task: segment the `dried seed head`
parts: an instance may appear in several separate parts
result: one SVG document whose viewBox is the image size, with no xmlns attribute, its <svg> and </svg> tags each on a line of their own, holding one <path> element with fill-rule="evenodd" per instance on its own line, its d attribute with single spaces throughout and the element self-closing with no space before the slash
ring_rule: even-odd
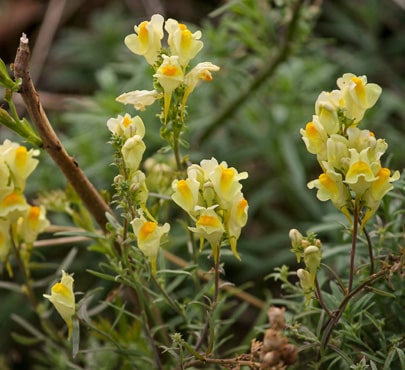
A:
<svg viewBox="0 0 405 370">
<path fill-rule="evenodd" d="M 285 364 L 288 365 L 294 364 L 298 359 L 298 351 L 296 347 L 292 344 L 287 343 L 279 350 L 280 357 Z"/>
<path fill-rule="evenodd" d="M 276 330 L 283 330 L 285 326 L 285 317 L 284 319 L 285 308 L 280 308 L 273 306 L 271 306 L 268 311 L 269 322 L 270 322 L 272 328 Z"/>
<path fill-rule="evenodd" d="M 263 342 L 263 352 L 267 352 L 280 349 L 283 345 L 287 344 L 288 342 L 287 338 L 283 336 L 281 332 L 272 328 L 270 328 L 266 330 Z"/>
</svg>

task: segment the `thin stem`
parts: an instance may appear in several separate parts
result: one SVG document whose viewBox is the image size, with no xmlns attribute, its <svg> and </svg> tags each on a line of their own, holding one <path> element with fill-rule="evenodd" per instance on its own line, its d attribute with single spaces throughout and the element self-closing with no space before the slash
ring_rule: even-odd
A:
<svg viewBox="0 0 405 370">
<path fill-rule="evenodd" d="M 371 238 L 369 234 L 365 228 L 363 228 L 367 242 L 368 249 L 370 261 L 370 275 L 374 274 L 374 261 L 373 248 Z"/>
<path fill-rule="evenodd" d="M 206 128 L 201 134 L 198 139 L 198 143 L 200 144 L 210 138 L 213 132 L 223 125 L 226 121 L 228 119 L 235 115 L 240 107 L 254 95 L 251 93 L 258 89 L 274 74 L 277 69 L 289 56 L 291 52 L 291 43 L 295 36 L 297 31 L 297 24 L 299 20 L 299 16 L 304 2 L 303 0 L 298 0 L 293 9 L 293 11 L 290 22 L 287 27 L 279 52 L 270 63 L 264 65 L 263 69 L 259 71 L 255 78 L 251 82 L 246 89 L 244 89 L 224 108 Z"/>
<path fill-rule="evenodd" d="M 321 306 L 322 307 L 329 317 L 330 317 L 334 316 L 325 303 L 323 299 L 321 291 L 317 277 L 315 279 L 315 289 L 316 297 Z"/>
<path fill-rule="evenodd" d="M 353 297 L 363 290 L 367 285 L 370 285 L 381 278 L 386 274 L 386 270 L 384 269 L 377 273 L 372 275 L 366 280 L 347 294 L 342 301 L 337 310 L 333 312 L 327 324 L 322 336 L 321 343 L 320 354 L 326 347 L 329 341 L 331 333 L 333 332 L 333 330 L 338 323 L 347 305 Z"/>
<path fill-rule="evenodd" d="M 348 293 L 350 293 L 352 289 L 353 285 L 354 276 L 355 264 L 355 254 L 357 242 L 357 238 L 359 221 L 359 201 L 356 197 L 355 203 L 354 201 L 353 220 L 352 241 L 352 243 L 350 255 L 350 267 L 349 276 Z"/>
</svg>

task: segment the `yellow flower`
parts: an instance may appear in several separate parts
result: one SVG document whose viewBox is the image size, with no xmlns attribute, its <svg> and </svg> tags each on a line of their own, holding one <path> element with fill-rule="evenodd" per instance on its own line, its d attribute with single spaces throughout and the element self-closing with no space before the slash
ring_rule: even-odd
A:
<svg viewBox="0 0 405 370">
<path fill-rule="evenodd" d="M 195 217 L 195 207 L 197 204 L 199 195 L 200 183 L 196 179 L 192 178 L 188 178 L 185 180 L 174 180 L 172 187 L 174 191 L 173 195 L 171 196 L 174 202 L 186 211 L 191 217 Z"/>
<path fill-rule="evenodd" d="M 148 63 L 152 65 L 156 62 L 161 48 L 161 40 L 163 37 L 163 28 L 164 18 L 159 13 L 152 16 L 150 21 L 143 21 L 139 26 L 134 26 L 135 34 L 127 35 L 124 41 L 125 45 L 134 53 L 138 55 L 143 55 Z"/>
<path fill-rule="evenodd" d="M 72 318 L 75 313 L 75 298 L 73 290 L 73 284 L 74 280 L 72 276 L 63 271 L 61 281 L 53 285 L 51 289 L 51 295 L 44 294 L 43 296 L 49 300 L 53 304 L 55 308 L 62 318 L 66 323 L 68 327 L 68 339 L 69 341 L 72 331 Z"/>
<path fill-rule="evenodd" d="M 116 100 L 117 101 L 124 104 L 132 104 L 136 110 L 144 111 L 146 108 L 146 106 L 152 105 L 156 99 L 161 98 L 156 90 L 136 90 L 130 92 L 124 93 L 117 97 Z"/>
<path fill-rule="evenodd" d="M 248 172 L 243 172 L 239 173 L 236 169 L 232 167 L 228 168 L 227 163 L 223 161 L 209 172 L 208 171 L 207 176 L 211 181 L 218 198 L 220 205 L 225 208 L 229 208 L 229 205 L 232 204 L 236 196 L 240 191 L 242 187 L 239 181 L 248 178 Z"/>
<path fill-rule="evenodd" d="M 184 113 L 185 106 L 189 95 L 193 92 L 199 81 L 203 81 L 210 82 L 212 79 L 211 71 L 217 71 L 221 68 L 209 62 L 203 62 L 196 65 L 190 72 L 186 74 L 184 80 L 185 90 L 182 101 L 182 112 Z"/>
<path fill-rule="evenodd" d="M 308 122 L 305 128 L 300 130 L 301 135 L 303 140 L 306 145 L 308 152 L 313 154 L 317 154 L 318 161 L 326 160 L 326 144 L 328 136 L 324 128 L 320 122 L 318 116 L 314 115 L 312 121 Z"/>
<path fill-rule="evenodd" d="M 9 168 L 14 187 L 16 189 L 22 191 L 24 190 L 27 177 L 33 172 L 37 165 L 38 161 L 35 157 L 39 155 L 39 150 L 27 150 L 27 148 L 11 141 L 5 140 L 3 144 L 0 147 L 0 155 L 5 159 L 3 159 Z"/>
<path fill-rule="evenodd" d="M 242 193 L 239 193 L 235 198 L 230 209 L 226 214 L 225 228 L 227 232 L 231 249 L 236 258 L 241 259 L 236 249 L 237 245 L 237 241 L 241 233 L 241 229 L 246 225 L 248 217 L 248 208 L 249 208 L 247 200 L 244 198 Z"/>
<path fill-rule="evenodd" d="M 111 133 L 113 134 L 127 139 L 136 135 L 137 135 L 143 138 L 145 134 L 145 127 L 141 117 L 138 116 L 132 117 L 128 114 L 123 115 L 125 116 L 118 115 L 117 118 L 110 118 L 107 122 L 107 126 Z"/>
<path fill-rule="evenodd" d="M 354 123 L 358 123 L 363 118 L 365 111 L 373 106 L 376 102 L 381 94 L 382 89 L 379 85 L 372 83 L 367 83 L 367 76 L 357 76 L 351 73 L 347 73 L 337 80 L 338 87 L 342 90 L 343 110 L 346 117 L 354 120 Z"/>
<path fill-rule="evenodd" d="M 168 42 L 171 52 L 171 54 L 179 56 L 179 62 L 182 67 L 187 66 L 190 60 L 194 58 L 198 52 L 202 49 L 203 45 L 203 41 L 200 41 L 201 36 L 201 32 L 197 30 L 194 34 L 188 29 L 186 25 L 179 23 L 173 19 L 168 19 L 165 23 L 165 29 L 168 33 Z"/>
<path fill-rule="evenodd" d="M 163 226 L 159 226 L 156 222 L 146 220 L 144 216 L 134 219 L 131 223 L 134 232 L 137 239 L 137 243 L 138 247 L 149 260 L 151 261 L 152 271 L 155 275 L 156 271 L 156 261 L 161 243 L 161 240 L 163 236 L 167 235 L 170 229 L 170 225 L 166 222 Z"/>
<path fill-rule="evenodd" d="M 339 172 L 346 172 L 349 166 L 350 156 L 348 146 L 349 146 L 347 138 L 341 135 L 335 134 L 328 138 L 326 145 L 326 149 L 327 157 L 328 168 L 333 168 Z M 324 162 L 322 162 L 322 167 L 325 168 Z"/>
<path fill-rule="evenodd" d="M 29 207 L 23 194 L 22 193 L 13 191 L 14 192 L 5 192 L 0 199 L 0 218 L 7 218 L 11 222 L 16 222 L 20 216 L 24 214 Z"/>
<path fill-rule="evenodd" d="M 377 179 L 376 174 L 381 167 L 379 161 L 370 162 L 368 155 L 368 152 L 370 148 L 366 148 L 359 153 L 356 149 L 349 149 L 350 155 L 351 155 L 350 160 L 349 168 L 345 176 L 344 182 L 348 184 L 352 190 L 356 193 L 356 196 L 360 197 L 370 186 L 372 182 L 373 182 Z"/>
<path fill-rule="evenodd" d="M 335 90 L 331 92 L 323 92 L 319 95 L 315 104 L 315 112 L 325 130 L 328 135 L 332 135 L 338 133 L 340 126 L 339 122 L 338 115 L 339 102 L 341 98 L 341 91 Z"/>
<path fill-rule="evenodd" d="M 20 237 L 25 243 L 30 244 L 34 243 L 37 238 L 39 233 L 43 232 L 50 224 L 46 216 L 46 211 L 45 207 L 41 206 L 32 206 L 28 208 L 26 213 L 20 220 L 18 231 Z"/>
<path fill-rule="evenodd" d="M 200 213 L 196 223 L 196 227 L 189 227 L 190 230 L 200 237 L 200 248 L 203 244 L 203 239 L 206 239 L 210 244 L 212 249 L 215 262 L 217 262 L 218 253 L 218 249 L 225 231 L 224 226 L 221 219 L 218 215 L 214 210 L 215 206 L 208 208 L 200 207 Z"/>
<path fill-rule="evenodd" d="M 317 196 L 319 200 L 324 201 L 331 200 L 335 207 L 339 209 L 343 213 L 351 220 L 351 217 L 346 207 L 351 203 L 351 196 L 347 186 L 343 183 L 342 179 L 342 175 L 334 171 L 330 168 L 326 167 L 326 172 L 322 173 L 317 180 L 314 180 L 308 183 L 308 189 L 316 188 L 318 189 Z M 325 165 L 327 166 L 327 162 Z"/>
<path fill-rule="evenodd" d="M 162 87 L 164 91 L 164 122 L 166 122 L 171 100 L 171 96 L 173 91 L 183 82 L 184 78 L 184 74 L 183 70 L 178 61 L 179 57 L 177 55 L 169 56 L 162 54 L 163 62 L 157 70 L 154 76 Z"/>
<path fill-rule="evenodd" d="M 308 271 L 309 271 L 311 279 L 311 283 L 314 284 L 316 275 L 316 273 L 320 265 L 322 255 L 321 250 L 318 246 L 310 245 L 304 249 L 304 262 Z"/>
<path fill-rule="evenodd" d="M 127 139 L 124 144 L 121 150 L 126 167 L 130 170 L 134 171 L 138 170 L 140 164 L 144 153 L 146 149 L 146 146 L 141 136 L 136 135 Z"/>
<path fill-rule="evenodd" d="M 361 227 L 361 232 L 368 221 L 376 212 L 380 204 L 382 199 L 389 191 L 393 189 L 393 185 L 391 183 L 399 179 L 400 175 L 399 171 L 395 171 L 391 177 L 391 171 L 387 168 L 381 168 L 377 173 L 377 179 L 373 182 L 369 188 L 364 194 L 362 200 L 367 210 L 362 220 Z"/>
</svg>

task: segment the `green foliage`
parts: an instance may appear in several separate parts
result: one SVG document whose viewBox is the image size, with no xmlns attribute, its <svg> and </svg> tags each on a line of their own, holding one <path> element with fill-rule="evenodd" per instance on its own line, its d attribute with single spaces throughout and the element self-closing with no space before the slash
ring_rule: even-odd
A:
<svg viewBox="0 0 405 370">
<path fill-rule="evenodd" d="M 72 348 L 49 320 L 51 311 L 40 303 L 37 312 L 39 319 L 33 319 L 22 304 L 19 285 L 2 281 L 0 287 L 10 291 L 3 295 L 0 319 L 8 324 L 4 331 L 14 331 L 13 340 L 30 348 L 26 355 L 34 369 L 140 369 L 145 367 L 173 369 L 180 364 L 193 369 L 192 361 L 211 357 L 243 359 L 236 355 L 249 353 L 252 339 L 262 337 L 268 325 L 265 309 L 270 304 L 286 307 L 286 335 L 300 350 L 299 362 L 290 369 L 405 369 L 404 338 L 401 328 L 405 327 L 403 308 L 405 302 L 403 233 L 405 200 L 405 179 L 398 181 L 393 192 L 383 201 L 378 215 L 366 231 L 373 247 L 376 270 L 390 269 L 384 278 L 364 286 L 343 310 L 339 323 L 334 327 L 328 347 L 322 349 L 322 333 L 328 322 L 328 315 L 317 300 L 307 306 L 294 269 L 295 257 L 289 250 L 288 230 L 295 227 L 317 233 L 322 239 L 322 265 L 317 275 L 325 306 L 336 313 L 345 295 L 342 286 L 349 276 L 348 255 L 352 241 L 350 227 L 331 205 L 319 202 L 305 184 L 318 175 L 317 165 L 305 149 L 298 132 L 312 116 L 314 101 L 321 90 L 331 89 L 336 76 L 349 71 L 367 75 L 369 80 L 381 84 L 384 92 L 380 103 L 365 116 L 373 131 L 389 143 L 390 167 L 402 168 L 405 110 L 401 97 L 405 85 L 401 71 L 403 17 L 393 2 L 325 1 L 320 14 L 315 6 L 304 6 L 293 35 L 287 34 L 296 1 L 261 1 L 239 0 L 229 2 L 203 20 L 201 29 L 205 46 L 195 62 L 210 60 L 222 68 L 209 85 L 204 84 L 191 95 L 187 103 L 188 130 L 184 137 L 191 145 L 185 158 L 194 164 L 208 155 L 250 174 L 244 185 L 244 193 L 249 202 L 249 222 L 237 245 L 242 263 L 223 252 L 219 270 L 225 269 L 227 279 L 240 288 L 222 290 L 215 305 L 211 303 L 215 290 L 212 267 L 208 250 L 193 256 L 187 251 L 186 221 L 173 222 L 168 252 L 185 259 L 182 265 L 160 253 L 158 274 L 151 273 L 148 260 L 134 245 L 135 239 L 129 230 L 131 209 L 117 199 L 117 190 L 111 183 L 120 165 L 111 166 L 114 153 L 106 127 L 107 120 L 125 112 L 136 113 L 132 108 L 125 109 L 114 100 L 121 93 L 136 89 L 151 89 L 152 68 L 125 48 L 122 40 L 132 29 L 134 21 L 117 5 L 95 12 L 86 31 L 73 28 L 63 30 L 52 51 L 52 59 L 42 86 L 50 89 L 89 95 L 70 102 L 67 112 L 52 112 L 51 119 L 63 143 L 96 186 L 110 193 L 107 197 L 119 205 L 120 222 L 111 217 L 107 237 L 102 237 L 94 232 L 66 232 L 55 237 L 73 237 L 73 243 L 58 249 L 36 248 L 31 264 L 35 293 L 39 296 L 60 276 L 53 273 L 56 269 L 74 270 L 79 300 L 77 315 L 86 330 L 81 330 L 79 352 L 72 358 Z M 151 157 L 159 164 L 172 165 L 165 149 L 161 150 L 159 108 L 157 104 L 140 113 L 147 126 L 145 159 Z M 41 154 L 41 165 L 29 185 L 27 192 L 67 187 L 62 177 L 48 175 L 60 170 Z M 71 208 L 68 218 L 55 212 L 52 216 L 54 223 L 88 227 L 88 214 L 81 201 L 68 191 L 66 202 Z M 170 170 L 155 181 L 157 198 L 149 201 L 154 213 L 177 219 L 181 215 L 163 205 L 174 173 Z M 363 235 L 358 240 L 356 265 L 359 284 L 368 279 L 368 239 Z M 237 295 L 241 288 L 266 301 L 260 309 Z M 91 238 L 77 252 L 75 238 Z M 11 348 L 10 338 L 2 338 L 2 348 Z M 224 368 L 217 364 L 205 365 L 206 370 Z M 13 323 L 6 320 L 13 310 L 15 314 Z M 53 316 L 57 327 L 63 328 L 63 323 Z M 211 341 L 200 343 L 200 338 L 206 336 Z M 15 279 L 22 282 L 25 278 L 18 274 Z"/>
</svg>

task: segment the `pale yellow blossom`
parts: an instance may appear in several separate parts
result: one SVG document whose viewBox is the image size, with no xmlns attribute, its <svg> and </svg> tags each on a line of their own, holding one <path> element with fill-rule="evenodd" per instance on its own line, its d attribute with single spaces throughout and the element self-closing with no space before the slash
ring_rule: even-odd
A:
<svg viewBox="0 0 405 370">
<path fill-rule="evenodd" d="M 161 243 L 161 240 L 163 236 L 167 235 L 170 229 L 170 225 L 166 223 L 160 227 L 155 221 L 149 221 L 143 216 L 140 217 L 136 218 L 131 222 L 131 224 L 137 240 L 138 247 L 143 253 L 150 261 L 153 273 L 156 274 L 156 261 Z"/>
<path fill-rule="evenodd" d="M 75 298 L 73 290 L 73 284 L 74 280 L 72 276 L 68 274 L 64 271 L 62 271 L 62 276 L 61 281 L 53 285 L 51 289 L 51 295 L 46 294 L 42 295 L 49 300 L 53 304 L 55 308 L 62 318 L 66 323 L 68 327 L 68 340 L 70 339 L 72 331 L 72 319 L 75 313 Z"/>
<path fill-rule="evenodd" d="M 111 133 L 113 134 L 127 139 L 136 135 L 143 138 L 145 134 L 145 127 L 142 119 L 138 116 L 132 117 L 128 114 L 123 115 L 125 116 L 118 115 L 117 118 L 110 118 L 107 122 L 107 126 Z"/>
<path fill-rule="evenodd" d="M 155 90 L 137 90 L 124 93 L 117 97 L 116 100 L 117 101 L 124 104 L 129 104 L 133 105 L 136 110 L 143 111 L 146 109 L 146 106 L 152 105 L 156 100 L 160 98 L 160 94 Z"/>
<path fill-rule="evenodd" d="M 125 45 L 134 53 L 138 55 L 143 55 L 149 64 L 154 65 L 159 55 L 161 48 L 161 41 L 163 37 L 163 28 L 164 18 L 159 13 L 152 16 L 150 21 L 144 21 L 137 26 L 134 26 L 135 34 L 127 35 L 124 41 Z"/>
<path fill-rule="evenodd" d="M 201 35 L 201 31 L 197 31 L 193 33 L 189 30 L 185 24 L 179 23 L 175 20 L 170 18 L 165 23 L 165 29 L 168 33 L 168 43 L 170 48 L 171 54 L 179 56 L 179 61 L 180 65 L 184 67 L 188 65 L 189 61 L 195 57 L 197 53 L 201 50 L 204 42 L 200 41 Z"/>
<path fill-rule="evenodd" d="M 154 76 L 162 87 L 164 91 L 164 122 L 166 123 L 171 101 L 172 92 L 179 86 L 183 83 L 184 77 L 184 73 L 182 68 L 178 61 L 179 57 L 177 55 L 169 56 L 162 54 L 163 62 L 159 67 L 154 75 Z"/>
</svg>

